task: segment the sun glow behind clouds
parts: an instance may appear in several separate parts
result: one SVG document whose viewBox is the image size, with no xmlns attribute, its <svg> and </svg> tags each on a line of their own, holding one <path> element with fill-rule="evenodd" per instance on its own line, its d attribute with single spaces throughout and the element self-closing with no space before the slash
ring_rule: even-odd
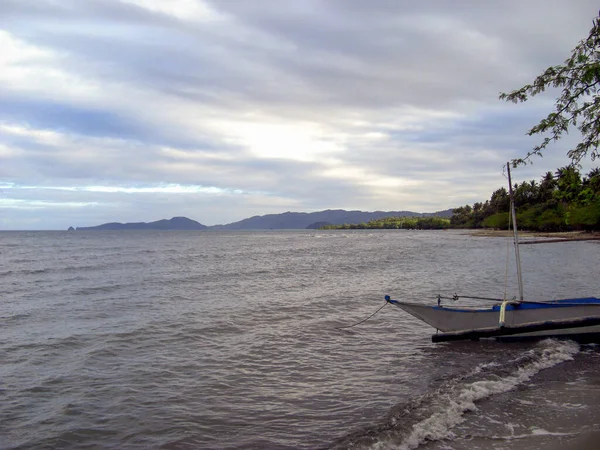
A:
<svg viewBox="0 0 600 450">
<path fill-rule="evenodd" d="M 330 167 L 324 170 L 323 174 L 328 177 L 348 180 L 368 186 L 379 188 L 400 188 L 420 185 L 421 181 L 401 177 L 381 176 L 374 172 L 361 167 L 344 167 L 342 162 L 335 164 L 330 164 Z"/>
<path fill-rule="evenodd" d="M 227 135 L 230 142 L 248 148 L 253 155 L 263 158 L 277 158 L 308 162 L 321 160 L 323 157 L 342 152 L 344 148 L 338 141 L 342 138 L 331 131 L 327 131 L 317 124 L 303 123 L 292 123 L 286 124 L 270 122 L 266 120 L 261 122 L 241 122 L 223 121 L 218 124 L 219 128 Z"/>
</svg>

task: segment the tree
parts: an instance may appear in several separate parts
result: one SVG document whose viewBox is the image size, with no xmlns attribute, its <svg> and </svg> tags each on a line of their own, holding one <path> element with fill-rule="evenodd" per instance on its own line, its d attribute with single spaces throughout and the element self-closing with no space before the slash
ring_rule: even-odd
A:
<svg viewBox="0 0 600 450">
<path fill-rule="evenodd" d="M 569 203 L 576 201 L 581 191 L 582 186 L 582 182 L 580 174 L 578 170 L 572 166 L 568 166 L 558 169 L 555 175 L 557 182 L 557 189 L 554 193 L 554 195 L 560 202 Z"/>
<path fill-rule="evenodd" d="M 550 201 L 553 197 L 553 193 L 557 187 L 557 183 L 552 172 L 548 171 L 544 176 L 540 184 L 539 193 L 539 200 L 542 202 L 546 202 Z"/>
<path fill-rule="evenodd" d="M 503 212 L 507 212 L 509 208 L 510 200 L 509 194 L 507 190 L 503 187 L 493 192 L 489 203 L 491 212 L 494 213 Z"/>
<path fill-rule="evenodd" d="M 600 199 L 600 168 L 595 168 L 590 171 L 582 180 L 582 188 L 580 194 L 580 200 L 583 205 L 587 205 L 597 199 Z"/>
<path fill-rule="evenodd" d="M 537 203 L 539 194 L 539 189 L 538 185 L 534 179 L 529 182 L 525 181 L 519 185 L 515 184 L 515 202 L 520 208 L 528 206 Z"/>
<path fill-rule="evenodd" d="M 585 180 L 585 187 L 590 189 L 595 194 L 600 194 L 600 168 L 594 168 L 586 175 Z"/>
<path fill-rule="evenodd" d="M 555 100 L 555 110 L 528 131 L 528 136 L 550 133 L 523 158 L 512 160 L 514 166 L 525 163 L 534 155 L 541 156 L 550 142 L 559 140 L 572 127 L 576 127 L 581 133 L 581 141 L 567 153 L 573 164 L 578 164 L 588 153 L 592 161 L 599 157 L 600 132 L 600 17 L 593 19 L 593 26 L 587 38 L 581 41 L 573 50 L 571 56 L 563 64 L 549 67 L 531 83 L 509 93 L 500 93 L 500 99 L 516 103 L 523 102 L 543 92 L 549 87 L 561 88 L 561 95 Z"/>
</svg>

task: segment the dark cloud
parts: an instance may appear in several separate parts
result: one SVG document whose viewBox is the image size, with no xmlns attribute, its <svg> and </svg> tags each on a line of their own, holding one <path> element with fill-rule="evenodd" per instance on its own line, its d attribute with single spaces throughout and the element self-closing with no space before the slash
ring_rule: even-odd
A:
<svg viewBox="0 0 600 450">
<path fill-rule="evenodd" d="M 127 139 L 136 139 L 151 138 L 151 131 L 143 128 L 131 118 L 120 116 L 111 111 L 104 111 L 91 109 L 79 108 L 65 103 L 42 101 L 27 97 L 15 99 L 0 97 L 0 115 L 6 120 L 17 123 L 26 123 L 35 128 L 58 130 L 99 137 L 117 137 Z"/>
</svg>

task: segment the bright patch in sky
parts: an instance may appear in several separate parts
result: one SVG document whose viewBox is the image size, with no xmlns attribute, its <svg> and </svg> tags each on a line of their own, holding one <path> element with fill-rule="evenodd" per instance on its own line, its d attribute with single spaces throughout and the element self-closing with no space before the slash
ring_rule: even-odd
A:
<svg viewBox="0 0 600 450">
<path fill-rule="evenodd" d="M 99 205 L 99 203 L 93 202 L 68 202 L 52 201 L 30 200 L 12 199 L 0 198 L 0 209 L 22 209 L 26 210 L 37 209 L 42 210 L 52 208 L 67 208 L 78 209 L 80 208 Z"/>
<path fill-rule="evenodd" d="M 36 129 L 24 126 L 20 126 L 15 124 L 0 123 L 0 133 L 4 133 L 22 137 L 27 137 L 36 142 L 51 145 L 56 145 L 65 144 L 61 134 L 50 130 Z"/>
<path fill-rule="evenodd" d="M 52 190 L 76 192 L 116 193 L 135 194 L 148 194 L 157 193 L 180 194 L 220 194 L 224 193 L 243 194 L 242 190 L 227 190 L 214 187 L 174 185 L 149 186 L 139 187 L 109 186 L 94 185 L 96 186 L 78 186 L 74 187 L 60 186 L 18 186 L 14 184 L 0 184 L 0 189 L 45 190 Z"/>
<path fill-rule="evenodd" d="M 63 66 L 67 57 L 64 51 L 58 50 L 49 50 L 41 45 L 36 46 L 16 37 L 8 32 L 0 29 L 0 82 L 8 83 L 13 91 L 29 92 L 36 95 L 40 98 L 59 98 L 63 101 L 84 97 L 99 92 L 98 84 L 88 78 L 80 76 Z"/>
<path fill-rule="evenodd" d="M 140 187 L 122 187 L 100 186 L 88 186 L 75 189 L 78 190 L 93 192 L 120 193 L 126 193 L 130 194 L 137 193 L 159 193 L 182 194 L 200 193 L 209 194 L 219 194 L 225 192 L 224 190 L 215 187 L 193 186 L 169 185 L 164 186 Z"/>
<path fill-rule="evenodd" d="M 245 147 L 255 156 L 259 158 L 279 158 L 306 162 L 317 161 L 324 157 L 342 152 L 344 148 L 336 140 L 336 134 L 332 130 L 328 132 L 317 124 L 303 123 L 274 123 L 266 121 L 262 122 L 227 122 L 219 124 L 220 128 L 229 135 L 229 142 Z"/>
</svg>

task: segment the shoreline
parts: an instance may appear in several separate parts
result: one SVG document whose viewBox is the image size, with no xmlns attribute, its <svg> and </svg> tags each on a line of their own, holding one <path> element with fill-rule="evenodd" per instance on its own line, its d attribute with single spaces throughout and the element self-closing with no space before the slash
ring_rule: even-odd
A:
<svg viewBox="0 0 600 450">
<path fill-rule="evenodd" d="M 567 232 L 545 232 L 523 231 L 519 231 L 519 237 L 528 238 L 541 238 L 554 242 L 580 241 L 592 240 L 600 240 L 600 232 L 569 231 Z M 474 237 L 513 237 L 513 232 L 509 230 L 477 229 L 471 229 L 469 230 L 464 230 L 466 235 L 467 234 Z"/>
</svg>

